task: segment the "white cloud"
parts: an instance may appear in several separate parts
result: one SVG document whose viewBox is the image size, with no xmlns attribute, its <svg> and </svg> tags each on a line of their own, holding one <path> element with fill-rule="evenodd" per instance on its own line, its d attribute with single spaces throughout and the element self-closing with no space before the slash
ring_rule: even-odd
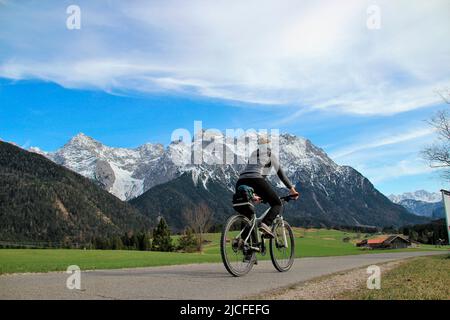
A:
<svg viewBox="0 0 450 320">
<path fill-rule="evenodd" d="M 413 3 L 405 0 L 376 2 L 382 9 L 382 29 L 373 32 L 366 28 L 366 8 L 372 1 L 347 0 L 343 2 L 286 0 L 282 1 L 257 0 L 167 1 L 104 2 L 78 1 L 82 16 L 82 29 L 76 32 L 65 29 L 65 8 L 52 2 L 8 2 L 0 13 L 0 45 L 4 49 L 0 56 L 0 76 L 13 79 L 35 78 L 55 82 L 67 87 L 103 89 L 110 92 L 133 90 L 144 92 L 162 91 L 177 92 L 262 104 L 305 106 L 361 115 L 393 114 L 431 105 L 441 101 L 432 90 L 449 84 L 450 46 L 447 40 L 450 36 L 449 2 L 445 0 L 434 0 Z"/>
</svg>

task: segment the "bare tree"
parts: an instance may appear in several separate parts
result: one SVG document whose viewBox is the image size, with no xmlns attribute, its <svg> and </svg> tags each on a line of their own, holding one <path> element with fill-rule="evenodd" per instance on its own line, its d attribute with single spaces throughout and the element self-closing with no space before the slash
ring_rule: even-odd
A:
<svg viewBox="0 0 450 320">
<path fill-rule="evenodd" d="M 447 88 L 438 89 L 440 90 L 435 90 L 435 93 L 439 95 L 445 103 L 450 104 L 450 87 L 445 87 Z"/>
<path fill-rule="evenodd" d="M 424 148 L 421 153 L 423 158 L 427 161 L 432 168 L 443 168 L 443 179 L 450 179 L 450 117 L 449 110 L 440 110 L 427 122 L 436 129 L 437 139 L 434 143 Z M 437 92 L 447 104 L 450 104 L 450 89 L 446 89 L 446 91 Z"/>
<path fill-rule="evenodd" d="M 196 235 L 198 242 L 198 247 L 201 251 L 203 244 L 204 238 L 204 234 L 211 228 L 212 224 L 212 213 L 210 208 L 204 203 L 201 203 L 193 209 L 187 209 L 183 212 L 183 216 L 188 227 L 192 229 Z"/>
</svg>

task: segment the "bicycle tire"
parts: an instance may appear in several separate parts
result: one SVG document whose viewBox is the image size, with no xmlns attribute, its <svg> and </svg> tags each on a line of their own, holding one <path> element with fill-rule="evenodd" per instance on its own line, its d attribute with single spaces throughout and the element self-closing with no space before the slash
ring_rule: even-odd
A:
<svg viewBox="0 0 450 320">
<path fill-rule="evenodd" d="M 236 277 L 244 276 L 253 268 L 254 262 L 256 258 L 256 254 L 253 250 L 252 256 L 246 267 L 241 270 L 236 269 L 231 265 L 229 257 L 228 258 L 226 247 L 228 243 L 227 240 L 227 230 L 229 230 L 232 225 L 240 219 L 246 223 L 250 226 L 251 224 L 250 220 L 246 217 L 242 215 L 237 214 L 230 217 L 227 221 L 222 231 L 220 245 L 222 261 L 227 271 L 232 275 Z M 255 230 L 251 231 L 255 233 Z"/>
<path fill-rule="evenodd" d="M 272 262 L 276 270 L 280 272 L 285 272 L 289 270 L 292 266 L 295 258 L 295 240 L 292 229 L 288 222 L 284 221 L 283 220 L 285 229 L 287 233 L 290 251 L 289 258 L 286 264 L 282 265 L 275 256 L 274 250 L 278 250 L 276 241 L 278 240 L 275 238 L 270 239 L 270 254 Z M 275 235 L 276 229 L 281 223 L 279 220 L 274 226 L 273 231 Z"/>
</svg>

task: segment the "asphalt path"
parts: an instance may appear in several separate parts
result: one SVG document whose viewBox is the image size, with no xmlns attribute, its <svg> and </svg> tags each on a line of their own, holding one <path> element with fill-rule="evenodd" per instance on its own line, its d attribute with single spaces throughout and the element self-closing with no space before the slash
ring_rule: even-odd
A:
<svg viewBox="0 0 450 320">
<path fill-rule="evenodd" d="M 435 252 L 405 252 L 357 255 L 333 257 L 313 257 L 296 259 L 291 271 L 283 273 L 276 271 L 270 261 L 261 261 L 244 277 L 236 278 L 229 275 L 222 264 L 198 264 L 127 269 L 81 271 L 80 281 L 81 289 L 68 289 L 66 283 L 70 274 L 63 272 L 17 274 L 0 275 L 0 299 L 240 299 L 285 287 L 321 276 L 365 266 L 378 264 L 390 261 L 428 255 L 442 254 L 446 252 L 433 251 Z"/>
</svg>

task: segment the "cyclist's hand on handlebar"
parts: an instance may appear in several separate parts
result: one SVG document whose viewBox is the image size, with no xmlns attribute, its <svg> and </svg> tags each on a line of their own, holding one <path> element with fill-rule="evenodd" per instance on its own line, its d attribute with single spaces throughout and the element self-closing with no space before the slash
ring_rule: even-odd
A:
<svg viewBox="0 0 450 320">
<path fill-rule="evenodd" d="M 253 199 L 252 199 L 254 203 L 258 204 L 262 202 L 262 198 L 257 195 L 254 195 Z"/>
<path fill-rule="evenodd" d="M 290 195 L 292 199 L 297 200 L 299 198 L 300 194 L 296 191 L 295 187 L 291 187 L 289 190 Z"/>
</svg>

